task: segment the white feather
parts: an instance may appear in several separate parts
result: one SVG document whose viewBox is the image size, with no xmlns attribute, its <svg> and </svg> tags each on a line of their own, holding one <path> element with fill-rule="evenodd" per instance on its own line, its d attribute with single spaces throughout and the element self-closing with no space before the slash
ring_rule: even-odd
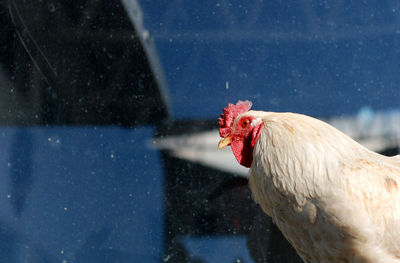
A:
<svg viewBox="0 0 400 263">
<path fill-rule="evenodd" d="M 245 115 L 253 116 L 256 122 L 264 121 L 263 129 L 253 151 L 253 161 L 250 171 L 250 186 L 255 200 L 274 221 L 305 262 L 400 262 L 400 163 L 398 157 L 389 158 L 368 150 L 338 130 L 319 120 L 300 114 L 250 111 L 237 117 L 239 119 Z"/>
</svg>

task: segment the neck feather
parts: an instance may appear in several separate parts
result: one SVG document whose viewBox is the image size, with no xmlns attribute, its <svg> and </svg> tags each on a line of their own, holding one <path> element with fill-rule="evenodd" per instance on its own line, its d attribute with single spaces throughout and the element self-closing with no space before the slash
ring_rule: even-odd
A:
<svg viewBox="0 0 400 263">
<path fill-rule="evenodd" d="M 368 150 L 335 128 L 319 120 L 303 115 L 288 113 L 265 113 L 263 117 L 264 126 L 259 139 L 255 146 L 253 153 L 254 160 L 251 169 L 251 175 L 257 177 L 256 180 L 267 188 L 273 187 L 282 194 L 294 197 L 299 204 L 304 203 L 305 199 L 318 195 L 315 191 L 321 188 L 315 186 L 334 182 L 340 179 L 337 172 L 341 163 L 352 162 L 356 158 L 370 154 Z"/>
</svg>

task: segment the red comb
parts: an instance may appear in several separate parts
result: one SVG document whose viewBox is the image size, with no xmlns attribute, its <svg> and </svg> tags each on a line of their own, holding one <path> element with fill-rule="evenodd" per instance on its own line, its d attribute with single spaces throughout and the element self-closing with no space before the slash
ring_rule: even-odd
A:
<svg viewBox="0 0 400 263">
<path fill-rule="evenodd" d="M 236 117 L 241 114 L 246 112 L 250 110 L 252 104 L 249 100 L 243 101 L 239 100 L 236 105 L 229 103 L 227 107 L 223 109 L 223 112 L 218 120 L 220 128 L 219 130 L 220 136 L 224 138 L 228 135 Z"/>
</svg>

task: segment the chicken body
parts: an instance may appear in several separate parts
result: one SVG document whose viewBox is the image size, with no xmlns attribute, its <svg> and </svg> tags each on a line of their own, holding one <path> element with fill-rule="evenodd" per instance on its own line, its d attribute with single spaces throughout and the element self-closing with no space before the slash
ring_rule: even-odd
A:
<svg viewBox="0 0 400 263">
<path fill-rule="evenodd" d="M 335 128 L 322 121 L 301 114 L 249 111 L 236 117 L 233 131 L 239 119 L 248 116 L 264 124 L 253 150 L 253 159 L 251 164 L 249 185 L 255 200 L 272 219 L 305 262 L 400 262 L 400 157 L 386 157 L 368 150 Z"/>
</svg>

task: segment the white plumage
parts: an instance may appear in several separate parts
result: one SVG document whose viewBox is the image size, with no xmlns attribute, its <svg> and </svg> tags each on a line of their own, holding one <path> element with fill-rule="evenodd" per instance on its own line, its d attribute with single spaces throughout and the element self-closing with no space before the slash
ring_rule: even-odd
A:
<svg viewBox="0 0 400 263">
<path fill-rule="evenodd" d="M 305 262 L 400 262 L 400 158 L 383 156 L 367 149 L 335 128 L 324 122 L 301 114 L 254 111 L 247 111 L 236 116 L 229 133 L 222 134 L 224 144 L 220 143 L 221 148 L 236 140 L 231 138 L 226 142 L 228 137 L 233 137 L 239 126 L 244 127 L 246 123 L 240 124 L 242 119 L 261 120 L 263 124 L 253 149 L 249 183 L 254 199 L 272 219 Z M 220 120 L 220 127 L 229 127 Z"/>
</svg>

